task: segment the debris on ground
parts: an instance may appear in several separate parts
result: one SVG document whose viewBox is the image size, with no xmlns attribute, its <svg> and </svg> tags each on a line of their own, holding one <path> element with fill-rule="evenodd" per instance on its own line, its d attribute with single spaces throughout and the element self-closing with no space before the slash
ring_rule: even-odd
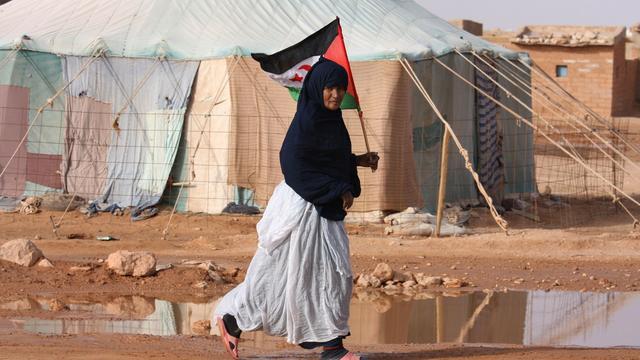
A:
<svg viewBox="0 0 640 360">
<path fill-rule="evenodd" d="M 260 214 L 259 207 L 242 204 L 238 204 L 234 202 L 229 202 L 222 211 L 222 213 L 233 214 L 255 215 Z"/>
<path fill-rule="evenodd" d="M 65 194 L 58 192 L 48 192 L 41 196 L 41 210 L 57 211 L 74 210 L 77 208 L 86 204 L 86 200 L 79 196 L 75 195 Z"/>
<path fill-rule="evenodd" d="M 71 233 L 66 236 L 67 239 L 85 239 L 86 237 L 86 235 L 82 233 Z"/>
<path fill-rule="evenodd" d="M 158 272 L 166 270 L 173 268 L 173 264 L 169 263 L 169 264 L 156 265 L 156 272 Z"/>
<path fill-rule="evenodd" d="M 78 209 L 79 212 L 85 214 L 88 218 L 95 216 L 100 212 L 106 212 L 110 213 L 115 216 L 121 216 L 125 214 L 125 209 L 121 207 L 117 204 L 112 204 L 101 202 L 95 201 L 85 206 L 80 206 Z"/>
<path fill-rule="evenodd" d="M 227 269 L 217 264 L 211 260 L 182 260 L 181 265 L 182 266 L 196 267 L 207 272 L 207 276 L 204 283 L 211 282 L 216 285 L 221 285 L 233 282 L 232 278 L 234 278 L 240 273 L 240 268 Z M 203 284 L 199 283 L 192 285 L 197 288 L 204 288 Z"/>
<path fill-rule="evenodd" d="M 151 207 L 137 207 L 132 210 L 131 215 L 131 221 L 139 221 L 148 219 L 157 215 L 159 211 L 158 207 L 153 206 L 149 206 Z"/>
<path fill-rule="evenodd" d="M 85 272 L 90 271 L 94 268 L 91 266 L 86 265 L 84 266 L 73 266 L 69 268 L 69 272 Z"/>
<path fill-rule="evenodd" d="M 387 293 L 394 294 L 401 292 L 405 294 L 415 295 L 416 291 L 424 288 L 444 286 L 446 288 L 460 288 L 472 285 L 463 279 L 447 277 L 433 276 L 422 273 L 402 272 L 394 271 L 388 263 L 379 263 L 371 274 L 359 274 L 354 278 L 354 282 L 357 288 L 371 288 L 373 289 L 380 288 Z"/>
<path fill-rule="evenodd" d="M 387 211 L 375 210 L 377 211 L 363 212 L 348 212 L 344 220 L 345 223 L 352 224 L 359 224 L 363 225 L 368 224 L 381 224 L 384 222 L 384 218 L 390 213 Z"/>
<path fill-rule="evenodd" d="M 20 206 L 20 201 L 18 198 L 5 196 L 0 195 L 0 213 L 10 213 L 17 212 Z"/>
<path fill-rule="evenodd" d="M 33 196 L 29 197 L 23 198 L 20 202 L 19 212 L 26 215 L 35 214 L 40 211 L 40 207 L 42 203 L 42 198 Z"/>
<path fill-rule="evenodd" d="M 120 240 L 117 238 L 109 235 L 105 235 L 103 236 L 98 236 L 97 235 L 96 240 L 103 241 L 113 241 Z"/>
<path fill-rule="evenodd" d="M 384 218 L 384 223 L 389 224 L 385 229 L 385 235 L 424 236 L 431 236 L 435 230 L 436 224 L 436 217 L 430 213 L 414 207 L 410 207 L 401 212 L 392 214 Z M 444 214 L 441 225 L 440 236 L 455 236 L 464 234 L 467 232 L 463 225 L 471 218 L 471 212 L 464 210 L 459 206 L 453 206 L 444 210 Z"/>
</svg>

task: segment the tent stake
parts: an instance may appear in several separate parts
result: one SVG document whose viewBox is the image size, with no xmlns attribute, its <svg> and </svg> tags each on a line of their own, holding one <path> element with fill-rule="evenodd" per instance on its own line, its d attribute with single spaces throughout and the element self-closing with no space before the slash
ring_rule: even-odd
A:
<svg viewBox="0 0 640 360">
<path fill-rule="evenodd" d="M 443 210 L 445 201 L 448 166 L 448 152 L 450 135 L 447 127 L 444 127 L 444 132 L 443 136 L 441 154 L 440 171 L 439 188 L 437 209 L 436 216 L 436 220 L 435 237 L 440 237 L 441 224 L 442 220 Z"/>
<path fill-rule="evenodd" d="M 408 61 L 404 58 L 400 58 L 399 61 L 407 73 L 427 102 L 428 102 L 435 114 L 449 131 L 454 143 L 456 146 L 465 163 L 465 167 L 469 172 L 475 183 L 480 193 L 486 201 L 492 216 L 497 225 L 506 233 L 508 233 L 508 224 L 500 215 L 494 207 L 492 198 L 489 195 L 480 181 L 479 176 L 474 170 L 471 162 L 469 159 L 469 153 L 462 145 L 449 123 L 440 112 L 413 70 L 412 69 Z M 433 60 L 446 67 L 435 56 Z M 454 72 L 454 75 L 461 76 Z M 513 113 L 519 117 L 519 115 L 514 112 Z M 490 97 L 488 94 L 484 96 Z"/>
</svg>

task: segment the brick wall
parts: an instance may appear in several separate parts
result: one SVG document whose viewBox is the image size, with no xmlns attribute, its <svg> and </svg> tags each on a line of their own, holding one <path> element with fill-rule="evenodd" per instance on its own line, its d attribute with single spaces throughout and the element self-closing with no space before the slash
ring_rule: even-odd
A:
<svg viewBox="0 0 640 360">
<path fill-rule="evenodd" d="M 572 94 L 597 112 L 606 117 L 610 117 L 614 109 L 614 98 L 613 94 L 614 82 L 614 46 L 567 47 L 543 45 L 535 45 L 525 46 L 511 43 L 507 37 L 486 37 L 487 40 L 497 43 L 514 50 L 528 52 L 534 62 Z M 550 117 L 553 113 L 536 101 L 534 92 L 534 111 Z M 557 65 L 567 65 L 568 77 L 555 77 Z M 624 61 L 624 44 L 621 49 L 622 63 L 619 71 L 624 72 L 626 68 Z M 617 84 L 621 93 L 623 90 L 627 85 Z"/>
<path fill-rule="evenodd" d="M 450 20 L 449 23 L 474 35 L 479 36 L 483 36 L 483 25 L 484 24 L 465 19 L 456 19 L 454 20 Z"/>
<path fill-rule="evenodd" d="M 612 96 L 613 94 L 612 113 L 613 116 L 626 116 L 631 114 L 634 110 L 635 98 L 636 65 L 636 61 L 626 60 L 625 45 L 625 41 L 618 41 L 614 47 L 614 66 Z"/>
<path fill-rule="evenodd" d="M 607 117 L 611 115 L 613 106 L 613 93 L 614 52 L 612 47 L 593 47 L 573 48 L 546 46 L 514 46 L 521 51 L 527 51 L 535 63 L 572 94 L 599 113 Z M 568 72 L 568 77 L 555 77 L 557 65 L 566 65 Z M 541 109 L 540 103 L 536 102 L 535 110 L 544 113 L 549 111 Z"/>
</svg>

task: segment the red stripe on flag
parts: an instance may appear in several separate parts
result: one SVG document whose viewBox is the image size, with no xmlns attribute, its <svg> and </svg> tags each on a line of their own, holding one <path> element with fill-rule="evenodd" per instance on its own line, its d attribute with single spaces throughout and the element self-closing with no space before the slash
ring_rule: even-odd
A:
<svg viewBox="0 0 640 360">
<path fill-rule="evenodd" d="M 339 64 L 344 67 L 348 74 L 348 85 L 347 92 L 354 98 L 359 110 L 359 98 L 357 94 L 350 65 L 347 54 L 342 32 L 341 26 L 338 24 L 338 35 L 333 41 L 324 55 L 323 55 L 326 59 L 331 60 Z"/>
</svg>

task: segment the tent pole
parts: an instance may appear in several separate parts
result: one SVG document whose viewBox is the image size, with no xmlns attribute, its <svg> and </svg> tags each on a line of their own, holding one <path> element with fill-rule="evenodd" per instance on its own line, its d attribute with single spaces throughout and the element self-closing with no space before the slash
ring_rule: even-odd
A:
<svg viewBox="0 0 640 360">
<path fill-rule="evenodd" d="M 448 169 L 448 153 L 450 134 L 448 128 L 444 126 L 444 133 L 442 143 L 441 155 L 440 170 L 439 188 L 437 208 L 436 216 L 436 220 L 435 237 L 440 237 L 441 224 L 445 199 L 447 179 Z"/>
<path fill-rule="evenodd" d="M 474 171 L 473 166 L 469 158 L 469 153 L 462 145 L 449 123 L 440 112 L 433 100 L 424 87 L 411 67 L 408 61 L 404 57 L 398 60 L 427 102 L 431 107 L 435 114 L 449 131 L 454 143 L 463 159 L 464 159 L 465 167 L 469 172 L 476 185 L 478 190 L 485 200 L 492 216 L 497 225 L 507 233 L 508 227 L 508 223 L 500 215 L 493 204 L 493 200 L 489 195 L 480 181 L 479 176 L 476 171 Z M 435 56 L 433 60 L 442 64 Z M 456 73 L 454 71 L 454 75 L 461 76 Z"/>
</svg>

